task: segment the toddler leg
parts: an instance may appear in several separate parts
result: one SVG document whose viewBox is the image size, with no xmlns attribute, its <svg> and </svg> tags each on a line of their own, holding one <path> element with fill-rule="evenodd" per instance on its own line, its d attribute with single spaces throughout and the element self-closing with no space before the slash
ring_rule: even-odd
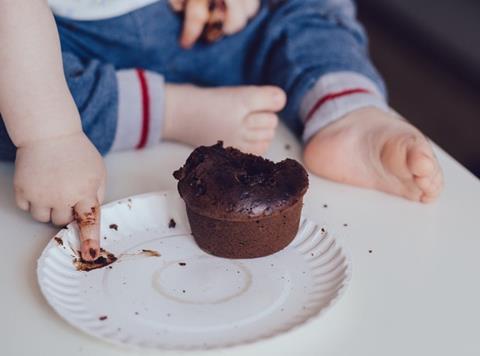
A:
<svg viewBox="0 0 480 356">
<path fill-rule="evenodd" d="M 84 62 L 72 53 L 63 52 L 64 70 L 68 85 L 81 116 L 83 130 L 102 155 L 110 151 L 144 147 L 148 145 L 158 144 L 160 140 L 162 129 L 164 87 L 162 77 L 156 74 L 140 70 L 128 70 L 116 71 L 112 64 L 106 64 L 94 59 Z M 14 161 L 16 149 L 9 138 L 0 116 L 0 160 Z M 150 97 L 155 98 L 159 96 L 160 100 L 149 102 Z M 149 97 L 150 90 L 156 94 Z"/>
<path fill-rule="evenodd" d="M 200 44 L 190 51 L 186 51 L 179 47 L 178 42 L 181 20 L 170 8 L 167 1 L 156 3 L 121 17 L 102 21 L 86 22 L 57 19 L 63 49 L 76 55 L 79 59 L 73 59 L 76 68 L 68 72 L 79 71 L 81 80 L 68 80 L 79 109 L 91 120 L 86 120 L 85 125 L 109 122 L 103 127 L 89 130 L 97 140 L 102 140 L 102 151 L 132 148 L 155 143 L 162 139 L 174 140 L 192 145 L 212 144 L 219 140 L 249 152 L 261 153 L 265 151 L 273 135 L 277 120 L 275 112 L 281 110 L 285 103 L 285 95 L 280 89 L 269 87 L 244 87 L 202 88 L 191 85 L 170 84 L 162 85 L 162 78 L 156 73 L 161 73 L 171 83 L 192 83 L 204 85 L 226 85 L 239 84 L 240 68 L 235 67 L 228 70 L 218 64 L 219 54 L 232 55 L 245 45 L 246 40 L 228 41 L 226 49 Z M 130 68 L 142 67 L 145 79 L 139 83 L 139 72 Z M 93 78 L 99 78 L 101 82 L 97 91 L 91 84 Z M 99 70 L 81 67 L 86 62 Z M 104 92 L 95 99 L 91 92 Z M 229 64 L 238 63 L 238 57 L 236 61 L 227 60 Z"/>
<path fill-rule="evenodd" d="M 289 125 L 299 132 L 303 132 L 303 139 L 305 143 L 304 159 L 308 168 L 317 175 L 341 182 L 380 190 L 422 202 L 429 202 L 439 194 L 442 184 L 442 174 L 430 145 L 424 136 L 407 122 L 396 117 L 388 107 L 385 100 L 383 83 L 368 59 L 365 34 L 355 19 L 355 10 L 350 0 L 291 0 L 278 3 L 269 13 L 266 27 L 254 60 L 258 61 L 253 73 L 265 81 L 282 87 L 287 93 L 289 101 L 284 115 Z"/>
</svg>

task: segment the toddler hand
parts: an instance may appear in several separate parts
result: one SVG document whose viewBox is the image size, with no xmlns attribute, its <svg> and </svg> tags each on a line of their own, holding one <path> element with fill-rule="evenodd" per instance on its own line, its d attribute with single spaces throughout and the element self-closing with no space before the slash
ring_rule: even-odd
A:
<svg viewBox="0 0 480 356">
<path fill-rule="evenodd" d="M 175 11 L 184 12 L 184 20 L 183 29 L 180 41 L 182 47 L 190 49 L 203 33 L 207 41 L 212 42 L 218 39 L 224 34 L 230 35 L 240 31 L 245 27 L 249 19 L 253 17 L 258 11 L 260 4 L 260 0 L 170 0 L 170 4 Z"/>
<path fill-rule="evenodd" d="M 17 204 L 22 210 L 29 210 L 33 218 L 41 222 L 52 222 L 57 225 L 65 225 L 73 220 L 74 215 L 79 225 L 82 245 L 82 257 L 86 260 L 93 260 L 99 254 L 99 230 L 100 222 L 98 205 L 103 199 L 106 172 L 101 156 L 83 132 L 24 144 L 17 150 L 15 175 L 14 180 Z"/>
</svg>

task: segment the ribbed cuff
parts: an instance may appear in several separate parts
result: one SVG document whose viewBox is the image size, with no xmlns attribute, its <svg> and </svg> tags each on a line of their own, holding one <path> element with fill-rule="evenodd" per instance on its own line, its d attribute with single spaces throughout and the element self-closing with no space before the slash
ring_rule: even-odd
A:
<svg viewBox="0 0 480 356">
<path fill-rule="evenodd" d="M 327 125 L 353 111 L 364 107 L 373 106 L 386 111 L 390 110 L 383 96 L 374 82 L 364 76 L 354 72 L 336 72 L 322 76 L 305 96 L 302 101 L 300 109 L 300 116 L 304 124 L 303 141 L 307 142 L 314 134 Z"/>
<path fill-rule="evenodd" d="M 139 149 L 160 143 L 162 132 L 164 113 L 164 80 L 162 76 L 156 73 L 137 69 L 131 69 L 127 70 L 122 70 L 117 72 L 118 94 L 118 117 L 115 138 L 111 150 L 114 151 L 126 150 L 134 148 Z"/>
</svg>

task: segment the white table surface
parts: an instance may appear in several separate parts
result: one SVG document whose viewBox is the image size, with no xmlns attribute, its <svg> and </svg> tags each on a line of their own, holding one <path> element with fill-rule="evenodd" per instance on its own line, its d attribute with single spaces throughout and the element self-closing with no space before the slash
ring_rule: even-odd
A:
<svg viewBox="0 0 480 356">
<path fill-rule="evenodd" d="M 476 178 L 446 154 L 437 150 L 445 175 L 446 187 L 438 203 L 423 205 L 380 193 L 333 183 L 311 176 L 310 187 L 305 200 L 304 214 L 313 220 L 321 218 L 343 238 L 352 258 L 353 277 L 343 298 L 322 317 L 283 335 L 257 343 L 228 349 L 198 352 L 128 351 L 94 339 L 68 325 L 49 307 L 40 292 L 36 277 L 36 261 L 44 247 L 58 229 L 32 221 L 28 215 L 15 208 L 12 187 L 13 165 L 0 163 L 0 234 L 2 250 L 0 260 L 0 355 L 62 355 L 197 355 L 391 355 L 480 355 L 480 183 Z M 136 194 L 177 188 L 171 173 L 183 163 L 191 149 L 177 144 L 163 144 L 152 149 L 111 155 L 106 160 L 109 178 L 106 202 Z M 289 133 L 282 126 L 268 156 L 276 161 L 288 156 L 299 159 L 300 147 Z M 286 142 L 291 145 L 290 151 L 285 149 Z"/>
</svg>

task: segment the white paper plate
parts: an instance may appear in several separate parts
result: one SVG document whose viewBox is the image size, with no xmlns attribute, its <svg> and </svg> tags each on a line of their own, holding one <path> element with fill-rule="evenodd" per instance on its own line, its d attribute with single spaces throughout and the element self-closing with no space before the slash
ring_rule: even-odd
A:
<svg viewBox="0 0 480 356">
<path fill-rule="evenodd" d="M 102 246 L 120 259 L 109 267 L 86 272 L 77 271 L 72 262 L 74 258 L 71 247 L 78 250 L 78 231 L 73 223 L 55 235 L 63 240 L 63 245 L 52 239 L 43 252 L 38 262 L 38 278 L 41 289 L 50 305 L 70 324 L 93 336 L 116 344 L 165 349 L 205 349 L 223 347 L 252 342 L 285 332 L 326 310 L 337 300 L 345 288 L 350 276 L 350 265 L 343 249 L 327 230 L 303 218 L 296 238 L 286 249 L 268 257 L 245 260 L 232 260 L 210 256 L 197 247 L 191 235 L 183 202 L 175 192 L 142 195 L 109 204 L 102 208 Z M 160 256 L 154 257 L 139 253 L 143 249 L 158 251 Z M 169 219 L 174 219 L 177 227 L 169 228 Z"/>
</svg>

